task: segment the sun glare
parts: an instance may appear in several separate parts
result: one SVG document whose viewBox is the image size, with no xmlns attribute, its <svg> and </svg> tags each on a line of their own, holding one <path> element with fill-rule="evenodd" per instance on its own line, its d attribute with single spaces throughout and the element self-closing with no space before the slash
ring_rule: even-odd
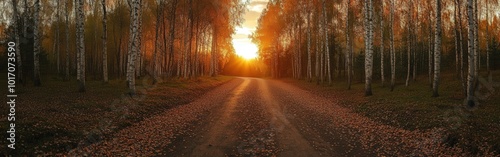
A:
<svg viewBox="0 0 500 157">
<path fill-rule="evenodd" d="M 244 58 L 245 59 L 250 60 L 255 58 L 258 57 L 257 51 L 259 50 L 255 44 L 248 41 L 239 41 L 233 40 L 233 45 L 237 55 Z"/>
</svg>

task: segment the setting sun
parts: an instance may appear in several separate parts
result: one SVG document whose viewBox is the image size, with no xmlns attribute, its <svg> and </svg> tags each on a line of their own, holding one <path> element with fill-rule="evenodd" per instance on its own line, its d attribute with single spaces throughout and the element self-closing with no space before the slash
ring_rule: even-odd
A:
<svg viewBox="0 0 500 157">
<path fill-rule="evenodd" d="M 248 41 L 239 41 L 235 39 L 233 39 L 233 46 L 235 50 L 237 55 L 244 58 L 245 59 L 249 60 L 258 57 L 257 50 L 258 52 L 258 49 L 256 45 Z"/>
</svg>

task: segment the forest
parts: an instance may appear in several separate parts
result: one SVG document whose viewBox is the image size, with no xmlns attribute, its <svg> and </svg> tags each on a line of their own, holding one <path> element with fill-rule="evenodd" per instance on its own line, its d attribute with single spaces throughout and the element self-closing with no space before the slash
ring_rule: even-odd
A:
<svg viewBox="0 0 500 157">
<path fill-rule="evenodd" d="M 0 27 L 2 43 L 9 41 L 16 41 L 18 52 L 17 59 L 19 64 L 18 77 L 22 83 L 33 82 L 35 86 L 40 86 L 43 82 L 40 78 L 41 74 L 56 75 L 66 80 L 76 77 L 79 82 L 79 91 L 85 91 L 85 79 L 100 80 L 107 83 L 109 79 L 126 78 L 133 94 L 135 78 L 147 75 L 153 78 L 162 77 L 169 77 L 192 78 L 204 75 L 214 76 L 218 75 L 234 51 L 231 42 L 231 36 L 236 26 L 242 22 L 241 14 L 245 12 L 244 3 L 237 0 L 211 1 L 185 1 L 181 0 L 165 1 L 143 0 L 132 1 L 110 0 L 53 1 L 41 0 L 16 0 L 1 2 L 2 7 L 14 9 L 4 9 L 2 14 L 12 18 L 3 19 Z M 5 58 L 7 50 L 6 43 L 1 49 Z"/>
<path fill-rule="evenodd" d="M 1 141 L 3 155 L 90 156 L 286 156 L 497 156 L 500 152 L 500 115 L 500 94 L 500 0 L 494 0 L 207 0 L 5 0 L 0 2 L 0 62 L 0 73 L 9 76 L 0 80 L 8 83 L 9 93 L 5 94 L 13 103 L 1 107 L 0 130 L 17 129 L 17 150 L 6 147 L 10 141 Z M 16 113 L 17 121 L 11 119 L 8 113 Z"/>
<path fill-rule="evenodd" d="M 261 59 L 269 65 L 273 77 L 290 77 L 330 84 L 335 77 L 347 79 L 349 89 L 352 81 L 366 83 L 366 95 L 372 95 L 371 88 L 372 80 L 380 81 L 382 86 L 389 84 L 392 91 L 398 79 L 404 81 L 405 86 L 409 86 L 411 81 L 415 81 L 418 75 L 428 75 L 428 81 L 433 89 L 433 96 L 439 96 L 438 90 L 441 71 L 453 73 L 463 82 L 464 94 L 468 93 L 466 88 L 475 88 L 469 85 L 483 72 L 489 75 L 491 71 L 499 68 L 500 50 L 500 27 L 499 1 L 489 0 L 460 1 L 462 0 L 444 1 L 408 0 L 404 1 L 383 0 L 365 1 L 338 1 L 316 0 L 307 1 L 289 0 L 276 0 L 268 4 L 259 20 L 259 25 L 253 36 L 253 40 L 258 43 Z"/>
</svg>

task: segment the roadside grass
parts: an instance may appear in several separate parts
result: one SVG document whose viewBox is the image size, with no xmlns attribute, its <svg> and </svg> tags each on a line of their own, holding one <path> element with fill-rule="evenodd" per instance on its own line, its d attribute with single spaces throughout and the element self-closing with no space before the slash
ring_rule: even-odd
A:
<svg viewBox="0 0 500 157">
<path fill-rule="evenodd" d="M 450 146 L 457 146 L 473 154 L 487 151 L 494 152 L 499 156 L 500 150 L 500 119 L 500 71 L 496 71 L 492 73 L 492 80 L 497 82 L 493 91 L 482 88 L 479 90 L 482 96 L 489 94 L 488 98 L 478 100 L 479 104 L 476 108 L 468 108 L 464 102 L 465 97 L 463 94 L 461 81 L 457 79 L 455 74 L 451 73 L 443 73 L 439 90 L 440 97 L 432 97 L 432 91 L 427 76 L 422 76 L 418 77 L 416 82 L 411 81 L 409 86 L 405 87 L 404 80 L 398 80 L 395 90 L 390 92 L 390 78 L 386 78 L 385 88 L 381 86 L 380 81 L 374 81 L 372 87 L 374 96 L 364 97 L 364 83 L 354 83 L 351 90 L 347 90 L 347 84 L 345 79 L 337 79 L 330 86 L 289 79 L 284 79 L 285 82 L 289 82 L 297 85 L 301 88 L 308 90 L 315 94 L 321 95 L 335 100 L 340 105 L 349 108 L 354 112 L 361 114 L 373 120 L 384 124 L 409 130 L 429 130 L 433 128 L 442 128 L 446 130 L 446 135 L 441 139 L 443 144 Z M 480 76 L 487 76 L 484 72 Z"/>
<path fill-rule="evenodd" d="M 77 81 L 73 80 L 65 82 L 55 76 L 47 76 L 42 79 L 42 87 L 34 87 L 28 82 L 24 88 L 20 83 L 16 87 L 18 95 L 15 108 L 16 114 L 16 143 L 14 152 L 7 148 L 8 140 L 1 140 L 0 152 L 4 155 L 52 155 L 94 143 L 106 138 L 110 138 L 113 133 L 149 117 L 156 115 L 176 106 L 186 104 L 196 99 L 211 89 L 227 82 L 233 78 L 228 76 L 210 77 L 201 77 L 194 79 L 168 79 L 153 86 L 151 78 L 145 77 L 137 79 L 137 95 L 132 97 L 128 95 L 128 91 L 125 80 L 111 80 L 106 84 L 101 81 L 87 81 L 86 92 L 82 93 L 77 92 Z M 0 105 L 0 111 L 4 112 L 0 116 L 0 130 L 7 131 L 10 123 L 7 119 L 9 109 L 7 105 Z M 7 82 L 5 77 L 1 77 L 0 82 Z M 8 134 L 3 134 L 3 139 L 8 138 Z"/>
</svg>

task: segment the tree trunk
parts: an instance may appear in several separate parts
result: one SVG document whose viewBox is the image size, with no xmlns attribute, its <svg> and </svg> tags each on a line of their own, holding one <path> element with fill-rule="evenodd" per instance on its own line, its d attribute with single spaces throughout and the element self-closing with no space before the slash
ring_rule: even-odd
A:
<svg viewBox="0 0 500 157">
<path fill-rule="evenodd" d="M 475 71 L 476 69 L 475 58 L 476 52 L 475 48 L 474 29 L 476 28 L 475 25 L 476 24 L 473 12 L 474 12 L 473 7 L 474 0 L 467 0 L 467 6 L 468 28 L 468 52 L 469 50 L 468 57 L 468 68 L 467 89 L 467 104 L 470 108 L 475 106 L 474 95 L 475 84 L 476 76 L 477 76 Z"/>
<path fill-rule="evenodd" d="M 407 19 L 408 19 L 406 26 L 408 28 L 407 43 L 407 75 L 405 85 L 407 88 L 409 85 L 411 69 L 411 64 L 412 46 L 412 25 L 411 23 L 412 19 L 412 15 L 413 9 L 412 11 L 413 6 L 412 5 L 412 1 L 410 0 L 410 4 L 408 8 L 409 8 Z"/>
<path fill-rule="evenodd" d="M 137 12 L 137 21 L 138 29 L 136 39 L 137 37 L 136 55 L 137 59 L 136 60 L 136 75 L 137 77 L 141 77 L 142 75 L 142 71 L 143 59 L 142 46 L 142 10 L 139 8 L 142 8 L 142 0 L 137 0 L 138 5 L 139 9 Z M 138 65 L 137 63 L 138 61 Z"/>
<path fill-rule="evenodd" d="M 217 75 L 217 28 L 215 27 L 213 27 L 212 40 L 211 58 L 210 63 L 210 74 L 212 77 L 216 77 Z"/>
<path fill-rule="evenodd" d="M 489 17 L 490 7 L 489 2 L 490 1 L 486 0 L 486 32 L 486 64 L 488 76 L 491 76 L 490 65 L 490 54 L 489 50 L 490 38 L 490 31 L 489 33 L 490 21 Z"/>
<path fill-rule="evenodd" d="M 315 74 L 316 84 L 319 85 L 321 78 L 322 75 L 321 74 L 322 70 L 321 72 L 321 55 L 319 51 L 319 46 L 316 42 L 315 47 Z M 317 37 L 317 34 L 319 34 L 319 33 L 315 33 Z"/>
<path fill-rule="evenodd" d="M 442 33 L 441 26 L 441 0 L 437 0 L 436 3 L 437 8 L 436 9 L 436 24 L 435 37 L 434 56 L 434 72 L 433 91 L 433 97 L 439 97 L 438 90 L 440 78 L 440 71 L 441 51 L 441 31 Z"/>
<path fill-rule="evenodd" d="M 463 31 L 462 23 L 462 19 L 461 8 L 460 10 L 461 5 L 460 0 L 455 0 L 458 17 L 459 34 L 458 39 L 460 55 L 460 60 L 459 58 L 460 64 L 460 74 L 461 80 L 464 96 L 468 95 L 467 94 L 467 88 L 464 71 L 464 60 L 463 62 L 464 57 L 463 40 L 462 29 Z"/>
<path fill-rule="evenodd" d="M 75 37 L 76 35 L 75 43 L 76 43 L 75 47 L 76 53 L 75 51 L 76 67 L 75 65 L 77 72 L 77 81 L 79 81 L 81 77 L 81 68 L 80 63 L 81 58 L 79 45 L 80 39 L 79 35 L 81 34 L 77 32 L 79 31 L 79 25 L 81 20 L 78 18 L 80 18 L 78 8 L 79 4 L 78 3 L 79 0 L 75 0 L 74 3 L 75 28 Z"/>
<path fill-rule="evenodd" d="M 173 76 L 174 60 L 175 55 L 174 52 L 175 32 L 176 30 L 176 15 L 178 0 L 173 0 L 173 2 L 172 7 L 170 11 L 171 13 L 170 30 L 170 34 L 169 41 L 170 39 L 169 46 L 169 58 L 167 68 L 170 77 L 172 74 Z"/>
<path fill-rule="evenodd" d="M 348 88 L 350 91 L 351 87 L 352 75 L 351 71 L 352 66 L 351 65 L 351 53 L 350 44 L 351 46 L 350 35 L 349 19 L 350 11 L 350 0 L 346 0 L 347 4 L 346 5 L 346 31 L 345 29 L 346 35 L 346 49 L 345 56 L 347 71 L 347 76 Z"/>
<path fill-rule="evenodd" d="M 130 49 L 128 51 L 128 67 L 127 72 L 129 92 L 130 95 L 135 95 L 135 75 L 136 66 L 135 64 L 137 57 L 136 57 L 138 52 L 137 49 L 140 48 L 138 40 L 139 32 L 139 24 L 140 6 L 140 0 L 130 0 L 132 1 L 131 8 L 131 17 L 132 19 L 130 25 L 131 28 L 129 44 Z"/>
<path fill-rule="evenodd" d="M 69 5 L 69 1 L 65 1 L 65 11 L 66 33 L 66 37 L 65 44 L 66 46 L 65 51 L 66 55 L 65 60 L 66 64 L 65 65 L 65 76 L 64 80 L 67 81 L 69 80 L 70 75 L 69 71 L 70 67 L 69 60 L 69 30 L 70 26 L 69 19 L 69 11 L 68 13 Z"/>
<path fill-rule="evenodd" d="M 393 27 L 394 23 L 394 0 L 391 0 L 391 5 L 390 22 L 390 51 L 391 69 L 391 91 L 393 91 L 395 86 L 395 63 L 396 59 L 394 47 L 394 31 Z"/>
<path fill-rule="evenodd" d="M 19 28 L 18 14 L 17 5 L 18 5 L 17 0 L 12 0 L 13 10 L 14 14 L 13 17 L 14 31 L 15 41 L 15 45 L 17 69 L 18 73 L 17 74 L 17 81 L 20 81 L 18 82 L 23 83 L 22 62 L 21 52 L 20 48 L 19 44 L 20 45 Z"/>
<path fill-rule="evenodd" d="M 381 73 L 381 84 L 383 88 L 384 86 L 385 81 L 384 68 L 384 18 L 383 20 L 384 14 L 384 4 L 383 0 L 382 0 L 381 4 L 380 19 L 380 43 L 381 41 L 380 48 L 380 58 L 381 63 L 380 67 Z"/>
<path fill-rule="evenodd" d="M 308 40 L 307 47 L 307 54 L 308 58 L 307 69 L 307 73 L 308 81 L 311 82 L 312 80 L 312 71 L 311 54 L 311 23 L 310 25 L 311 21 L 310 18 L 311 14 L 309 11 L 307 14 L 307 24 L 308 22 L 307 29 Z"/>
<path fill-rule="evenodd" d="M 108 81 L 108 75 L 107 50 L 107 17 L 106 4 L 106 0 L 102 0 L 103 18 L 102 25 L 103 23 L 103 38 L 102 36 L 103 44 L 103 55 L 102 59 L 103 63 L 102 62 L 103 74 L 103 80 L 106 84 Z"/>
<path fill-rule="evenodd" d="M 158 59 L 157 58 L 159 42 L 159 36 L 161 20 L 163 16 L 163 6 L 162 2 L 164 1 L 159 1 L 158 8 L 157 8 L 155 32 L 155 43 L 153 57 L 153 65 L 152 70 L 153 84 L 156 84 L 157 82 L 157 75 L 158 73 L 157 64 Z"/>
<path fill-rule="evenodd" d="M 20 81 L 24 86 L 26 82 L 25 76 L 27 75 L 24 75 L 23 70 L 22 60 L 21 59 L 17 59 L 19 60 L 18 71 L 20 75 L 19 76 Z M 28 27 L 28 18 L 24 17 L 23 20 L 23 40 L 27 42 L 28 40 L 28 31 L 27 33 Z M 29 12 L 28 9 L 28 1 L 26 0 L 24 0 L 24 12 L 25 16 L 28 16 Z M 21 57 L 23 55 L 18 55 L 18 57 Z"/>
<path fill-rule="evenodd" d="M 433 86 L 433 69 L 434 71 L 433 62 L 433 54 L 434 48 L 432 44 L 433 43 L 432 38 L 433 31 L 432 26 L 432 20 L 429 20 L 429 45 L 428 62 L 428 68 L 429 80 L 430 88 L 434 87 Z M 429 5 L 428 18 L 431 19 L 432 19 L 431 12 L 432 11 L 430 11 L 432 7 L 429 7 L 432 5 Z"/>
<path fill-rule="evenodd" d="M 55 48 L 56 54 L 56 61 L 57 75 L 59 76 L 61 74 L 60 67 L 60 53 L 59 49 L 60 45 L 59 46 L 60 41 L 59 34 L 60 29 L 59 26 L 60 19 L 59 14 L 59 9 L 60 9 L 59 5 L 59 1 L 57 1 L 56 4 L 57 9 L 56 14 L 56 32 L 56 49 Z"/>
<path fill-rule="evenodd" d="M 372 0 L 365 0 L 365 6 L 364 10 L 365 14 L 365 96 L 369 96 L 373 95 L 371 87 L 372 80 L 373 56 L 373 19 Z"/>
<path fill-rule="evenodd" d="M 85 52 L 84 33 L 84 25 L 85 17 L 83 8 L 84 6 L 84 0 L 78 0 L 77 9 L 78 16 L 78 20 L 76 21 L 78 24 L 77 32 L 78 36 L 78 54 L 77 54 L 80 58 L 78 65 L 79 65 L 80 69 L 79 88 L 79 92 L 84 92 L 86 91 L 85 86 Z"/>
<path fill-rule="evenodd" d="M 459 34 L 461 29 L 458 26 L 458 16 L 457 18 L 458 12 L 457 14 L 458 10 L 457 1 L 459 0 L 455 0 L 454 15 L 454 19 L 455 37 L 454 35 L 455 43 L 455 60 L 456 76 L 459 77 L 460 77 L 460 66 L 459 68 L 460 62 L 459 64 L 460 60 L 459 57 L 461 52 L 460 51 L 461 49 L 459 45 Z"/>
<path fill-rule="evenodd" d="M 189 76 L 189 71 L 191 51 L 192 44 L 193 26 L 193 17 L 192 4 L 192 0 L 189 0 L 189 8 L 188 15 L 186 32 L 185 41 L 185 52 L 184 61 L 183 78 L 188 78 Z"/>
<path fill-rule="evenodd" d="M 299 38 L 298 43 L 299 47 L 298 56 L 298 71 L 299 79 L 302 79 L 302 50 L 301 52 L 302 46 L 302 34 L 303 36 L 302 31 L 303 31 L 302 27 L 302 23 L 299 23 Z M 302 18 L 302 15 L 301 17 L 299 13 L 299 18 Z"/>
<path fill-rule="evenodd" d="M 413 21 L 413 33 L 412 31 L 413 39 L 412 37 L 413 43 L 413 50 L 412 48 L 413 56 L 413 79 L 411 79 L 415 82 L 416 81 L 416 77 L 418 68 L 417 56 L 418 48 L 418 24 L 419 18 L 418 20 L 419 6 L 419 1 L 417 0 L 416 7 L 416 13 L 414 18 L 416 19 Z M 413 7 L 413 1 L 411 1 Z"/>
<path fill-rule="evenodd" d="M 40 74 L 39 55 L 40 57 L 41 47 L 41 40 L 42 40 L 40 35 L 41 31 L 40 28 L 41 26 L 39 18 L 40 10 L 40 0 L 35 0 L 35 5 L 34 3 L 35 8 L 34 15 L 34 27 L 33 31 L 34 37 L 34 85 L 37 86 L 41 86 Z"/>
<path fill-rule="evenodd" d="M 474 8 L 473 14 L 474 22 L 474 39 L 475 41 L 473 47 L 474 45 L 475 54 L 474 52 L 475 63 L 473 64 L 476 64 L 475 69 L 475 73 L 476 79 L 477 81 L 477 76 L 479 76 L 480 64 L 480 53 L 479 42 L 478 25 L 478 13 L 477 0 L 474 0 L 473 8 Z M 477 82 L 478 81 L 474 82 L 477 83 Z"/>
<path fill-rule="evenodd" d="M 327 26 L 328 24 L 326 10 L 326 4 L 325 0 L 322 0 L 323 6 L 323 10 L 324 28 L 325 42 L 326 63 L 328 74 L 327 72 L 328 78 L 328 84 L 331 85 L 332 83 L 331 73 L 330 60 L 329 44 L 328 35 L 328 28 Z"/>
</svg>

